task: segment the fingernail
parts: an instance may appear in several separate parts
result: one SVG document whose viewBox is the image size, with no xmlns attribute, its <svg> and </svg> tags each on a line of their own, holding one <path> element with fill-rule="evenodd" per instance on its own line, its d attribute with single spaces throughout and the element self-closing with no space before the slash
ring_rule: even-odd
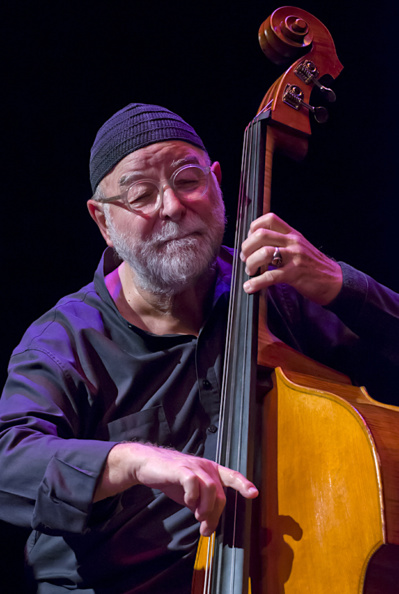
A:
<svg viewBox="0 0 399 594">
<path fill-rule="evenodd" d="M 250 281 L 246 281 L 243 286 L 244 291 L 247 292 L 247 293 L 251 291 L 251 285 Z"/>
</svg>

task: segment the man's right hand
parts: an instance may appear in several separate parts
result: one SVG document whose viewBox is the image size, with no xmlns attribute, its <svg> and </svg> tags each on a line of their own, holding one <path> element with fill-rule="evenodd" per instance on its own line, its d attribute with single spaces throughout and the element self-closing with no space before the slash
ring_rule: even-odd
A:
<svg viewBox="0 0 399 594">
<path fill-rule="evenodd" d="M 252 499 L 258 495 L 258 489 L 239 472 L 231 470 L 206 459 L 181 453 L 175 450 L 137 443 L 123 443 L 115 446 L 109 453 L 106 465 L 95 493 L 94 502 L 121 492 L 135 485 L 140 484 L 163 491 L 168 497 L 190 509 L 200 523 L 200 531 L 203 536 L 209 536 L 216 528 L 225 505 L 224 487 L 232 487 L 245 498 Z"/>
</svg>

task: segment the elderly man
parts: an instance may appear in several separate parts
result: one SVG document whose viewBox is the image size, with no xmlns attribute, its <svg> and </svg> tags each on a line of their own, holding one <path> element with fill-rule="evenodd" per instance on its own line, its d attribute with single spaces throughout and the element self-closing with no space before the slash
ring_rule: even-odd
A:
<svg viewBox="0 0 399 594">
<path fill-rule="evenodd" d="M 74 592 L 97 593 L 189 593 L 198 535 L 208 535 L 216 528 L 225 503 L 224 487 L 231 487 L 247 498 L 257 497 L 257 489 L 245 477 L 214 462 L 219 420 L 219 400 L 231 272 L 232 251 L 221 246 L 225 222 L 219 163 L 211 163 L 202 141 L 192 127 L 172 112 L 155 105 L 132 104 L 113 115 L 99 131 L 92 148 L 90 166 L 93 195 L 87 206 L 108 245 L 92 283 L 63 299 L 29 328 L 10 359 L 9 378 L 0 404 L 1 437 L 0 510 L 2 519 L 33 529 L 26 548 L 27 563 L 40 593 Z M 269 319 L 273 332 L 300 350 L 346 372 L 357 382 L 376 384 L 368 359 L 376 352 L 389 380 L 398 370 L 398 356 L 393 347 L 398 331 L 398 297 L 355 269 L 328 259 L 279 218 L 269 213 L 254 222 L 240 254 L 250 278 L 242 289 L 250 293 L 269 286 Z M 267 269 L 278 246 L 284 266 Z M 264 274 L 251 277 L 261 265 Z"/>
</svg>

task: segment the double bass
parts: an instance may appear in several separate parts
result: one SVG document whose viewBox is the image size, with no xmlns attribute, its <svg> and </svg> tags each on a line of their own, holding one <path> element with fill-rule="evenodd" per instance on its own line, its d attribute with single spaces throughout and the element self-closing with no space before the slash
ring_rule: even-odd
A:
<svg viewBox="0 0 399 594">
<path fill-rule="evenodd" d="M 248 295 L 241 290 L 245 277 L 244 267 L 238 257 L 234 260 L 220 415 L 220 434 L 216 461 L 245 475 L 259 487 L 260 497 L 251 502 L 228 490 L 226 507 L 217 532 L 210 537 L 200 539 L 192 588 L 193 594 L 390 594 L 399 593 L 399 408 L 375 402 L 364 389 L 352 386 L 348 378 L 301 355 L 271 335 L 266 327 L 266 296 Z M 276 10 L 259 28 L 259 42 L 266 56 L 278 65 L 293 62 L 267 92 L 257 114 L 245 130 L 235 248 L 236 255 L 253 219 L 270 210 L 272 161 L 276 151 L 300 161 L 306 154 L 311 131 L 310 118 L 322 124 L 328 116 L 326 107 L 312 107 L 310 95 L 315 86 L 328 103 L 335 100 L 335 94 L 325 81 L 335 79 L 342 69 L 330 33 L 318 19 L 301 9 L 287 6 Z M 271 390 L 268 384 L 273 369 Z"/>
</svg>

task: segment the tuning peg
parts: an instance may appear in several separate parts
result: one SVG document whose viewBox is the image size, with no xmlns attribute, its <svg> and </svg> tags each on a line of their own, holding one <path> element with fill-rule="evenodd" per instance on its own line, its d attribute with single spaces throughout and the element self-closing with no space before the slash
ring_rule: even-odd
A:
<svg viewBox="0 0 399 594">
<path fill-rule="evenodd" d="M 327 101 L 331 103 L 336 101 L 336 95 L 334 91 L 330 88 L 326 87 L 319 82 L 318 80 L 313 80 L 314 84 L 318 87 L 323 94 L 327 100 Z"/>
<path fill-rule="evenodd" d="M 306 84 L 310 84 L 312 83 L 317 86 L 329 103 L 330 102 L 336 102 L 336 94 L 332 89 L 322 85 L 318 79 L 319 73 L 318 69 L 312 61 L 308 60 L 305 60 L 296 67 L 294 71 L 297 76 Z"/>
<path fill-rule="evenodd" d="M 305 103 L 306 102 L 302 102 L 302 105 L 312 112 L 316 122 L 320 124 L 326 123 L 329 119 L 329 115 L 328 111 L 325 107 L 321 106 L 314 107 Z"/>
<path fill-rule="evenodd" d="M 302 106 L 309 110 L 313 115 L 317 123 L 326 123 L 329 117 L 327 109 L 321 106 L 314 107 L 310 105 L 303 100 L 304 94 L 302 90 L 298 86 L 294 85 L 287 84 L 284 91 L 283 96 L 283 101 L 288 105 L 297 110 Z"/>
</svg>

